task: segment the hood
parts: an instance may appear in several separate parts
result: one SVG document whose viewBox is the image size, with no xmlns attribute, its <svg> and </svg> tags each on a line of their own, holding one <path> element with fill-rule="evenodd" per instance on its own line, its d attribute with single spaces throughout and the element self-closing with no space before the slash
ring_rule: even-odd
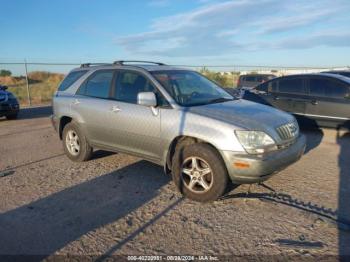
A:
<svg viewBox="0 0 350 262">
<path fill-rule="evenodd" d="M 266 131 L 267 130 L 273 129 L 287 123 L 294 121 L 294 116 L 269 106 L 267 106 L 260 104 L 241 99 L 232 101 L 193 107 L 189 108 L 188 112 L 211 118 L 231 124 L 235 126 L 250 130 Z"/>
</svg>

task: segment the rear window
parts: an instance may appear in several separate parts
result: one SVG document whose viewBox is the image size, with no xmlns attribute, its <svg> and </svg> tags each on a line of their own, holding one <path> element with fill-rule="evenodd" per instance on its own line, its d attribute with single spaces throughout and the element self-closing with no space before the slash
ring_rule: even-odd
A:
<svg viewBox="0 0 350 262">
<path fill-rule="evenodd" d="M 303 85 L 303 80 L 299 78 L 294 78 L 296 79 L 287 79 L 279 80 L 279 92 L 284 93 L 292 93 L 296 94 L 303 93 L 307 93 L 305 92 L 305 88 Z"/>
<path fill-rule="evenodd" d="M 269 80 L 268 76 L 257 76 L 257 82 L 264 82 L 268 80 Z"/>
<path fill-rule="evenodd" d="M 245 76 L 243 79 L 243 81 L 252 82 L 256 82 L 256 77 L 254 76 Z"/>
<path fill-rule="evenodd" d="M 88 71 L 86 70 L 82 70 L 80 71 L 76 71 L 69 73 L 61 83 L 58 88 L 58 91 L 63 91 L 67 89 L 82 76 Z"/>
</svg>

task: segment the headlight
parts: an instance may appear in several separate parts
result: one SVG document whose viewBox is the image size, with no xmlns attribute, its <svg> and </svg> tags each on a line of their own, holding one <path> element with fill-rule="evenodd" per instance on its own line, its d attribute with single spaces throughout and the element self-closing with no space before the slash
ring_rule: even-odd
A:
<svg viewBox="0 0 350 262">
<path fill-rule="evenodd" d="M 240 131 L 236 130 L 235 133 L 239 141 L 246 151 L 250 154 L 260 154 L 271 151 L 277 149 L 275 142 L 270 136 L 263 132 L 259 131 Z"/>
</svg>

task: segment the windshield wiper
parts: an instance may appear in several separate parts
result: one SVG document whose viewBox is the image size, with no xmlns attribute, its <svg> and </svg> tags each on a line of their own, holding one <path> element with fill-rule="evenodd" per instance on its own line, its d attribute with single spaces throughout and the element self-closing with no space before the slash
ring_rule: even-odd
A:
<svg viewBox="0 0 350 262">
<path fill-rule="evenodd" d="M 228 101 L 232 101 L 235 99 L 231 98 L 224 98 L 223 97 L 214 99 L 208 101 L 208 103 L 219 103 Z"/>
<path fill-rule="evenodd" d="M 181 104 L 184 106 L 189 107 L 196 106 L 200 106 L 214 103 L 218 103 L 230 101 L 236 100 L 233 98 L 215 98 L 217 99 L 213 99 L 208 101 L 203 101 L 199 103 Z"/>
</svg>

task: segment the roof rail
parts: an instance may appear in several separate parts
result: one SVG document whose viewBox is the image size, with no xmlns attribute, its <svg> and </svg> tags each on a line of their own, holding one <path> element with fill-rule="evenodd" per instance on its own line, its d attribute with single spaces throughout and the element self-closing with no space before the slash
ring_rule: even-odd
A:
<svg viewBox="0 0 350 262">
<path fill-rule="evenodd" d="M 101 65 L 113 65 L 109 63 L 83 63 L 85 64 L 81 64 L 81 66 L 79 67 L 84 68 L 96 65 L 96 66 Z"/>
<path fill-rule="evenodd" d="M 144 63 L 151 64 L 162 65 L 166 65 L 163 63 L 157 62 L 147 61 L 129 60 L 118 60 L 120 61 L 116 61 L 112 64 L 117 65 L 124 65 L 126 63 Z"/>
</svg>

